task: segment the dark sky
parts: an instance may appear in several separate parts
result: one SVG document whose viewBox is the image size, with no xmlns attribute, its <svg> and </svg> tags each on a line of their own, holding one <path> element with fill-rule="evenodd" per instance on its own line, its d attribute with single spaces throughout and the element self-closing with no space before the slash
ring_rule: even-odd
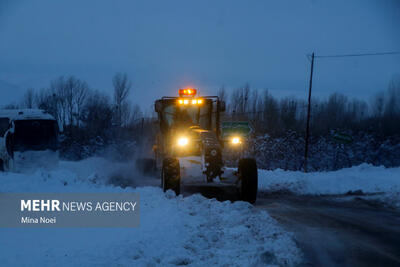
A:
<svg viewBox="0 0 400 267">
<path fill-rule="evenodd" d="M 268 0 L 239 1 L 227 0 L 215 1 L 161 0 L 157 1 L 109 0 L 26 0 L 0 0 L 0 105 L 14 100 L 28 87 L 40 88 L 48 85 L 50 80 L 62 75 L 74 75 L 87 81 L 91 87 L 111 93 L 111 78 L 117 72 L 127 72 L 133 83 L 132 101 L 148 107 L 157 96 L 174 95 L 179 87 L 190 86 L 198 87 L 203 94 L 212 94 L 223 85 L 229 90 L 241 86 L 247 82 L 254 88 L 269 88 L 275 96 L 292 95 L 305 98 L 308 84 L 309 63 L 305 55 L 313 51 L 320 55 L 358 53 L 400 50 L 400 0 Z M 317 96 L 325 96 L 331 92 L 336 91 L 366 99 L 377 91 L 386 89 L 391 77 L 400 71 L 400 55 L 377 57 L 334 59 L 322 59 L 316 62 L 314 90 Z"/>
</svg>

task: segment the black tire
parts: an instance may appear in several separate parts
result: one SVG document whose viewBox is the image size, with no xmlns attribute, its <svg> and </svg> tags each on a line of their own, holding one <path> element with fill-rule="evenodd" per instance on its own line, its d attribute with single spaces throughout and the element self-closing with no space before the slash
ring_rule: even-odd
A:
<svg viewBox="0 0 400 267">
<path fill-rule="evenodd" d="M 180 195 L 180 169 L 179 160 L 175 158 L 165 158 L 163 161 L 162 171 L 161 176 L 162 187 L 164 192 L 165 192 L 170 189 L 174 191 L 176 195 Z"/>
<path fill-rule="evenodd" d="M 2 159 L 0 159 L 0 172 L 4 172 L 4 164 Z"/>
<path fill-rule="evenodd" d="M 238 169 L 238 174 L 241 181 L 240 196 L 241 200 L 246 201 L 253 204 L 255 203 L 257 198 L 258 184 L 258 176 L 257 165 L 255 160 L 251 158 L 244 158 L 239 160 Z"/>
</svg>

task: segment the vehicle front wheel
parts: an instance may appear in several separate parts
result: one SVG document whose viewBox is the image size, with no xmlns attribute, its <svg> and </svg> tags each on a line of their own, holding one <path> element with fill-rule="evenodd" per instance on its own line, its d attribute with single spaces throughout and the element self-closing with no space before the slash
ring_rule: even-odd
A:
<svg viewBox="0 0 400 267">
<path fill-rule="evenodd" d="M 238 172 L 239 178 L 241 182 L 240 192 L 240 196 L 241 200 L 246 201 L 253 204 L 256 202 L 258 187 L 258 176 L 257 165 L 255 160 L 251 158 L 244 158 L 239 160 L 238 168 Z"/>
<path fill-rule="evenodd" d="M 180 169 L 179 160 L 175 158 L 165 158 L 163 161 L 161 177 L 163 191 L 165 192 L 170 189 L 174 191 L 176 195 L 180 195 Z"/>
</svg>

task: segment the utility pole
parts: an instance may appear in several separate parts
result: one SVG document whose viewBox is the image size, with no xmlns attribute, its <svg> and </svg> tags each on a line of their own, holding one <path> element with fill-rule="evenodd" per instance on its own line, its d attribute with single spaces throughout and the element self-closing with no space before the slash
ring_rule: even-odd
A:
<svg viewBox="0 0 400 267">
<path fill-rule="evenodd" d="M 314 53 L 313 51 L 311 58 L 311 69 L 309 85 L 308 105 L 307 116 L 306 132 L 305 139 L 305 145 L 304 164 L 304 171 L 306 174 L 307 170 L 307 166 L 308 152 L 309 138 L 309 134 L 311 110 L 311 102 L 312 82 L 313 77 L 314 59 Z"/>
</svg>

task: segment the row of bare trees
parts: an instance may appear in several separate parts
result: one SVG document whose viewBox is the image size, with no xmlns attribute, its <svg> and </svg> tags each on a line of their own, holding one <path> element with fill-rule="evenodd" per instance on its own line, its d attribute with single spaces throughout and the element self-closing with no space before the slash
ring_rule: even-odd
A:
<svg viewBox="0 0 400 267">
<path fill-rule="evenodd" d="M 350 99 L 344 95 L 337 93 L 333 93 L 326 99 L 312 99 L 311 114 L 312 130 L 314 134 L 323 135 L 332 130 L 340 130 L 365 131 L 374 132 L 385 135 L 400 134 L 400 77 L 394 77 L 390 82 L 388 89 L 377 94 L 368 102 L 363 100 L 355 99 Z M 268 90 L 261 91 L 253 89 L 247 84 L 242 87 L 229 92 L 223 87 L 220 89 L 218 94 L 221 99 L 227 102 L 227 111 L 223 120 L 247 120 L 251 121 L 257 133 L 267 133 L 273 136 L 280 136 L 289 131 L 303 132 L 305 125 L 307 107 L 307 103 L 303 100 L 292 97 L 287 97 L 279 99 L 271 95 Z"/>
<path fill-rule="evenodd" d="M 112 98 L 106 94 L 97 90 L 92 90 L 86 82 L 73 76 L 67 77 L 62 76 L 52 81 L 49 87 L 37 90 L 31 88 L 26 91 L 21 102 L 18 104 L 9 105 L 4 108 L 37 108 L 45 110 L 54 116 L 60 124 L 67 128 L 70 127 L 80 127 L 93 126 L 97 125 L 95 128 L 113 125 L 117 127 L 127 127 L 143 115 L 138 105 L 132 105 L 128 98 L 131 90 L 132 85 L 126 74 L 117 73 L 112 80 L 114 88 L 114 94 Z"/>
<path fill-rule="evenodd" d="M 55 116 L 60 123 L 66 127 L 89 128 L 99 131 L 113 126 L 117 128 L 128 127 L 136 123 L 143 115 L 138 105 L 132 105 L 128 98 L 131 91 L 132 85 L 126 74 L 117 73 L 112 80 L 114 95 L 110 97 L 102 92 L 90 89 L 87 83 L 75 77 L 60 77 L 52 81 L 49 87 L 36 91 L 32 89 L 27 90 L 19 107 L 44 109 Z M 390 81 L 388 89 L 377 94 L 368 102 L 356 99 L 351 99 L 341 94 L 333 93 L 326 99 L 313 99 L 311 110 L 312 134 L 323 135 L 332 130 L 370 131 L 385 135 L 396 134 L 400 133 L 400 77 L 396 76 Z M 227 111 L 223 120 L 247 120 L 251 121 L 257 133 L 267 133 L 273 136 L 280 136 L 289 131 L 303 132 L 306 118 L 307 104 L 304 100 L 292 97 L 276 98 L 267 90 L 262 91 L 250 88 L 249 84 L 245 84 L 243 87 L 230 91 L 223 87 L 219 90 L 218 94 L 221 99 L 227 102 Z M 16 108 L 16 105 L 12 105 L 7 108 Z"/>
<path fill-rule="evenodd" d="M 132 147 L 133 141 L 139 137 L 138 130 L 143 128 L 143 115 L 139 106 L 131 103 L 129 99 L 132 88 L 132 84 L 127 75 L 118 72 L 112 79 L 112 83 L 114 88 L 112 96 L 98 90 L 91 89 L 89 85 L 84 81 L 73 76 L 66 77 L 62 76 L 53 80 L 47 88 L 43 88 L 39 90 L 28 89 L 19 103 L 9 105 L 3 108 L 13 109 L 26 108 L 37 108 L 42 109 L 53 115 L 57 120 L 59 124 L 63 126 L 64 132 L 60 148 L 61 155 L 65 158 L 76 160 L 98 153 L 102 153 L 103 149 L 114 147 L 114 149 L 122 153 L 133 153 Z"/>
<path fill-rule="evenodd" d="M 89 87 L 87 83 L 72 76 L 67 78 L 60 77 L 52 81 L 49 88 L 44 89 L 34 92 L 31 88 L 25 94 L 23 102 L 27 108 L 32 108 L 36 107 L 45 110 L 54 115 L 61 124 L 65 126 L 80 126 L 83 108 L 89 93 Z"/>
</svg>

